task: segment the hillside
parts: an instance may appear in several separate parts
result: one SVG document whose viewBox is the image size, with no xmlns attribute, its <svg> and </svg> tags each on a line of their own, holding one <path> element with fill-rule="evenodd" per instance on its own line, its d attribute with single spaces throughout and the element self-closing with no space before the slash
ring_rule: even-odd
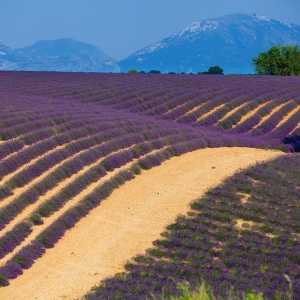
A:
<svg viewBox="0 0 300 300">
<path fill-rule="evenodd" d="M 116 62 L 96 46 L 80 42 L 70 39 L 61 39 L 57 40 L 39 41 L 28 47 L 17 49 L 11 49 L 7 47 L 3 47 L 5 50 L 0 57 L 0 70 L 13 70 L 42 71 L 87 72 L 118 72 L 119 68 Z"/>
<path fill-rule="evenodd" d="M 146 299 L 144 284 L 149 284 L 149 291 L 159 295 L 164 284 L 170 293 L 177 293 L 173 286 L 183 278 L 192 284 L 199 280 L 199 271 L 208 275 L 206 279 L 214 288 L 222 281 L 232 283 L 240 293 L 249 288 L 269 294 L 273 285 L 273 291 L 285 292 L 289 286 L 282 274 L 287 274 L 293 281 L 293 290 L 299 291 L 299 257 L 294 255 L 299 247 L 299 226 L 297 194 L 299 188 L 298 155 L 292 152 L 299 151 L 300 106 L 300 77 L 119 74 L 103 74 L 32 72 L 0 72 L 0 298 L 17 299 L 21 297 L 41 300 L 65 298 L 69 300 L 83 296 L 95 285 L 110 277 L 96 292 L 86 297 L 93 299 L 110 299 L 108 295 L 116 296 L 116 286 L 120 286 L 120 299 L 137 300 Z M 168 253 L 155 249 L 147 253 L 155 256 L 137 258 L 138 265 L 125 262 L 136 256 L 143 254 L 178 215 L 188 213 L 200 224 L 191 239 L 181 239 L 195 224 L 192 220 L 183 232 L 176 232 Z M 229 254 L 234 248 L 241 258 L 238 262 Z M 193 211 L 189 212 L 189 205 L 198 197 L 200 204 L 193 205 Z M 247 170 L 252 165 L 264 162 L 263 166 Z M 155 245 L 169 246 L 168 242 L 156 241 Z M 199 209 L 204 209 L 204 215 L 192 214 Z M 243 223 L 248 230 L 240 233 L 239 228 Z M 126 270 L 126 275 L 114 277 L 116 273 Z M 197 273 L 189 262 L 196 262 Z M 241 168 L 245 170 L 231 179 Z M 255 259 L 258 264 L 247 264 Z"/>
<path fill-rule="evenodd" d="M 252 59 L 259 53 L 268 49 L 273 45 L 282 44 L 296 44 L 300 45 L 300 25 L 286 24 L 276 20 L 270 19 L 265 17 L 238 14 L 196 22 L 179 32 L 158 42 L 138 51 L 120 62 L 121 71 L 126 71 L 133 69 L 148 71 L 153 70 L 159 70 L 163 72 L 193 72 L 206 71 L 210 66 L 219 65 L 224 69 L 226 73 L 233 73 L 242 74 L 253 73 Z"/>
</svg>

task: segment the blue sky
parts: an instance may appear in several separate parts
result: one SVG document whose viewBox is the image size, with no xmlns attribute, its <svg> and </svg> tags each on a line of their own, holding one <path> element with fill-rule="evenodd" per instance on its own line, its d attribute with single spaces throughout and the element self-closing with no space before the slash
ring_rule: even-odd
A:
<svg viewBox="0 0 300 300">
<path fill-rule="evenodd" d="M 300 0 L 0 0 L 0 41 L 10 46 L 17 47 L 28 45 L 37 40 L 44 39 L 52 39 L 68 37 L 92 43 L 98 45 L 107 53 L 116 58 L 121 58 L 140 48 L 180 30 L 194 21 L 234 13 L 255 13 L 275 18 L 284 21 L 300 24 Z"/>
</svg>

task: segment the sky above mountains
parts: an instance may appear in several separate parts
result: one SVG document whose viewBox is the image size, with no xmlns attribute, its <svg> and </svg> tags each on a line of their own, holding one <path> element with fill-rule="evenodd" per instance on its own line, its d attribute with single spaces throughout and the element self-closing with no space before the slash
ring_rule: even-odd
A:
<svg viewBox="0 0 300 300">
<path fill-rule="evenodd" d="M 0 41 L 12 47 L 19 47 L 26 46 L 38 40 L 69 37 L 98 45 L 108 54 L 118 59 L 123 58 L 140 48 L 150 44 L 184 28 L 194 21 L 235 13 L 243 13 L 265 15 L 282 21 L 300 24 L 300 0 L 294 0 L 200 0 L 123 0 L 53 0 L 49 1 L 33 0 L 1 0 L 0 21 Z"/>
</svg>

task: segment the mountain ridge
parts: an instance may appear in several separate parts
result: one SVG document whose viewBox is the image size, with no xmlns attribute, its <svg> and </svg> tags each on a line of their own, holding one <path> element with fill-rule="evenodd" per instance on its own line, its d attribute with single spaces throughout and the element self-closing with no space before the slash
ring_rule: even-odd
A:
<svg viewBox="0 0 300 300">
<path fill-rule="evenodd" d="M 259 53 L 268 49 L 273 45 L 284 44 L 300 44 L 300 25 L 286 23 L 270 18 L 264 16 L 241 14 L 231 14 L 231 15 L 194 22 L 184 29 L 157 42 L 139 50 L 119 62 L 122 71 L 127 71 L 133 69 L 148 71 L 152 69 L 157 69 L 163 72 L 193 72 L 204 71 L 213 65 L 219 65 L 224 68 L 226 73 L 253 73 L 252 59 Z"/>
<path fill-rule="evenodd" d="M 119 68 L 117 62 L 103 52 L 101 49 L 94 45 L 78 41 L 72 39 L 64 38 L 65 39 L 47 40 L 41 40 L 36 42 L 30 46 L 16 49 L 12 49 L 0 43 L 0 54 L 3 53 L 0 57 L 0 69 L 5 70 L 30 71 L 52 71 L 75 72 L 118 72 Z"/>
</svg>

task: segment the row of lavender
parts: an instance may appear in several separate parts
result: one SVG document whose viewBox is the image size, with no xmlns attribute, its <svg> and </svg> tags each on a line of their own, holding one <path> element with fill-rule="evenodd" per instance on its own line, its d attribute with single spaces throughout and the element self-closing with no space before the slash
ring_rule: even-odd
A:
<svg viewBox="0 0 300 300">
<path fill-rule="evenodd" d="M 232 287 L 239 292 L 252 291 L 263 292 L 267 299 L 283 299 L 291 285 L 294 295 L 293 299 L 300 299 L 300 243 L 299 239 L 300 227 L 299 215 L 300 205 L 298 196 L 299 188 L 300 164 L 300 157 L 296 155 L 283 158 L 251 168 L 236 175 L 229 179 L 221 186 L 209 191 L 204 197 L 194 202 L 192 209 L 186 217 L 179 217 L 176 222 L 168 227 L 168 231 L 164 232 L 161 239 L 154 242 L 154 247 L 148 250 L 146 255 L 136 257 L 126 265 L 126 272 L 104 281 L 85 298 L 89 300 L 100 299 L 119 299 L 138 300 L 154 298 L 160 299 L 163 294 L 166 299 L 171 295 L 179 295 L 178 284 L 188 282 L 192 288 L 197 288 L 202 279 L 211 284 L 217 296 L 228 296 Z M 243 225 L 239 227 L 242 220 Z"/>
</svg>

